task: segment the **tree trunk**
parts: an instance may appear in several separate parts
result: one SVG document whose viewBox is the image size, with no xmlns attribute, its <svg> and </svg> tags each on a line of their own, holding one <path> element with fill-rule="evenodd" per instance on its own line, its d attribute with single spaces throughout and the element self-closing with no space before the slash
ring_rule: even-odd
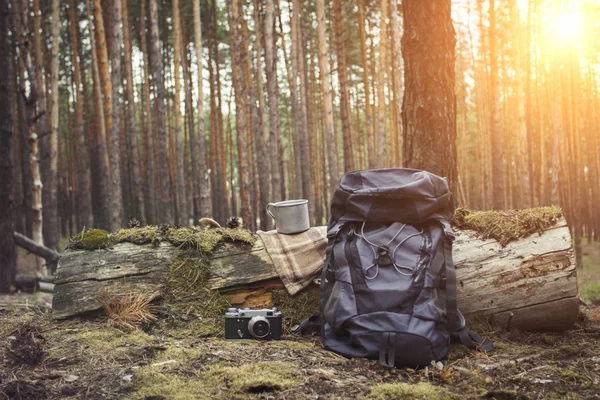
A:
<svg viewBox="0 0 600 400">
<path fill-rule="evenodd" d="M 0 0 L 0 54 L 4 55 L 0 59 L 0 249 L 0 293 L 10 293 L 15 280 L 17 253 L 13 237 L 13 232 L 15 227 L 13 166 L 12 150 L 13 136 L 13 118 L 10 104 L 11 92 L 18 89 L 11 84 L 11 59 L 6 55 L 11 54 L 10 48 L 11 44 L 9 38 L 9 13 L 8 0 Z"/>
<path fill-rule="evenodd" d="M 144 176 L 145 184 L 145 202 L 146 218 L 148 223 L 156 223 L 157 218 L 156 211 L 156 193 L 155 154 L 156 148 L 154 138 L 153 112 L 151 110 L 149 70 L 149 55 L 147 43 L 147 33 L 146 10 L 147 0 L 141 0 L 140 5 L 140 39 L 141 49 L 143 56 L 143 85 L 142 94 L 145 116 L 144 120 L 145 124 L 144 141 L 145 172 Z"/>
<path fill-rule="evenodd" d="M 158 28 L 158 23 L 157 0 L 149 0 L 150 10 L 149 18 L 150 22 L 151 47 L 150 52 L 150 60 L 156 88 L 156 117 L 158 144 L 158 162 L 160 213 L 158 222 L 174 223 L 170 200 L 169 169 L 167 154 L 167 142 L 165 108 L 165 90 L 163 65 Z"/>
<path fill-rule="evenodd" d="M 403 104 L 403 130 L 405 138 L 403 156 L 406 167 L 426 170 L 447 178 L 452 192 L 457 194 L 456 137 L 456 102 L 454 89 L 455 71 L 455 35 L 450 12 L 450 0 L 433 0 L 424 2 L 417 0 L 407 0 L 403 2 L 404 28 L 402 47 L 405 69 L 405 88 Z"/>
<path fill-rule="evenodd" d="M 303 2 L 299 0 L 293 0 L 292 29 L 296 29 L 295 41 L 292 42 L 292 51 L 295 51 L 296 59 L 298 81 L 300 88 L 299 95 L 300 118 L 302 119 L 299 151 L 300 151 L 302 182 L 302 190 L 303 198 L 309 200 L 308 207 L 311 221 L 314 221 L 314 194 L 312 184 L 310 143 L 308 103 L 305 60 L 306 60 L 304 48 L 305 39 L 302 33 L 302 16 L 304 15 L 302 7 Z"/>
<path fill-rule="evenodd" d="M 359 33 L 360 37 L 360 48 L 361 54 L 363 86 L 365 107 L 365 121 L 367 137 L 367 151 L 368 167 L 372 169 L 377 167 L 377 158 L 375 152 L 375 139 L 373 127 L 373 120 L 370 89 L 369 84 L 369 68 L 367 54 L 365 16 L 365 3 L 361 0 L 357 0 L 358 12 Z"/>
<path fill-rule="evenodd" d="M 269 107 L 269 150 L 270 152 L 272 192 L 271 190 L 272 201 L 279 201 L 285 199 L 285 193 L 283 181 L 283 164 L 282 155 L 279 150 L 280 136 L 280 128 L 278 94 L 277 69 L 277 61 L 275 43 L 273 33 L 275 24 L 274 15 L 274 4 L 273 0 L 266 0 L 264 20 L 264 40 L 267 88 Z"/>
<path fill-rule="evenodd" d="M 242 56 L 242 47 L 247 45 L 243 43 L 240 28 L 243 11 L 242 10 L 241 0 L 228 0 L 230 19 L 230 36 L 232 47 L 232 63 L 233 85 L 235 90 L 236 108 L 236 124 L 238 144 L 239 174 L 241 205 L 241 211 L 243 223 L 248 226 L 251 222 L 251 211 L 249 187 L 248 187 L 250 175 L 248 170 L 249 166 L 247 162 L 248 157 L 247 122 L 248 124 L 247 111 L 248 94 L 242 68 L 245 61 Z"/>
<path fill-rule="evenodd" d="M 126 136 L 130 145 L 130 152 L 131 168 L 130 173 L 133 186 L 131 189 L 133 193 L 133 215 L 127 217 L 133 217 L 139 219 L 142 225 L 146 225 L 146 216 L 141 176 L 140 175 L 140 161 L 138 139 L 138 131 L 135 116 L 135 105 L 132 57 L 132 46 L 131 27 L 129 10 L 129 6 L 127 0 L 121 0 L 123 16 L 124 54 L 125 71 L 126 79 L 126 101 L 127 129 Z"/>
<path fill-rule="evenodd" d="M 73 67 L 73 79 L 75 88 L 73 92 L 74 112 L 74 134 L 76 139 L 78 151 L 77 164 L 77 184 L 78 188 L 77 195 L 77 211 L 78 229 L 91 228 L 93 223 L 91 209 L 89 155 L 84 131 L 83 110 L 84 97 L 82 97 L 81 89 L 82 75 L 79 60 L 79 28 L 77 10 L 74 0 L 69 0 L 68 6 L 69 36 L 71 44 L 71 60 Z M 54 121 L 54 116 L 52 116 L 52 121 L 51 126 Z M 52 49 L 58 48 L 58 45 Z"/>
<path fill-rule="evenodd" d="M 568 227 L 563 219 L 545 231 L 540 236 L 536 234 L 512 242 L 503 247 L 493 239 L 481 240 L 473 231 L 458 231 L 453 250 L 454 261 L 456 266 L 458 306 L 467 318 L 481 316 L 500 326 L 535 331 L 570 330 L 579 315 L 576 272 Z M 126 277 L 136 290 L 147 290 L 159 297 L 165 286 L 168 268 L 181 250 L 167 243 L 162 243 L 157 247 L 121 243 L 108 250 L 82 251 L 68 251 L 59 261 L 53 304 L 53 317 L 59 319 L 100 309 L 97 298 L 106 293 L 115 295 L 122 292 L 122 280 Z M 234 245 L 226 245 L 208 256 L 210 276 L 208 283 L 211 288 L 225 294 L 234 306 L 261 307 L 272 306 L 271 291 L 284 289 L 274 266 L 260 239 L 251 249 L 243 251 Z"/>
<path fill-rule="evenodd" d="M 324 133 L 328 138 L 327 145 L 327 152 L 330 178 L 329 183 L 330 195 L 332 196 L 338 185 L 340 177 L 338 166 L 338 156 L 337 143 L 334 126 L 333 103 L 332 92 L 331 73 L 329 67 L 329 51 L 326 39 L 326 17 L 324 0 L 316 0 L 316 7 L 318 54 L 319 69 L 321 86 L 321 91 L 323 95 Z M 360 9 L 362 1 L 358 0 Z"/>
<path fill-rule="evenodd" d="M 185 143 L 181 119 L 181 81 L 180 74 L 182 38 L 179 0 L 172 0 L 173 39 L 174 56 L 173 61 L 175 87 L 174 99 L 175 129 L 176 165 L 177 199 L 178 221 L 183 225 L 189 225 L 189 219 L 187 203 L 187 198 L 184 177 L 184 160 L 184 143 Z"/>
<path fill-rule="evenodd" d="M 95 195 L 100 196 L 99 204 L 101 208 L 96 214 L 99 218 L 94 218 L 94 224 L 96 228 L 109 229 L 109 214 L 108 210 L 110 193 L 109 192 L 110 178 L 108 154 L 106 131 L 105 107 L 107 103 L 103 102 L 102 82 L 100 74 L 98 51 L 98 47 L 95 42 L 94 24 L 88 24 L 89 34 L 91 46 L 93 81 L 93 86 L 95 105 L 96 139 L 96 149 L 93 149 L 98 160 L 98 179 L 97 183 L 98 193 Z M 88 15 L 88 19 L 92 17 L 91 0 L 87 0 Z"/>
<path fill-rule="evenodd" d="M 346 55 L 344 34 L 342 16 L 342 7 L 341 0 L 333 0 L 334 14 L 334 22 L 336 41 L 336 51 L 339 83 L 340 87 L 340 112 L 342 123 L 342 131 L 344 155 L 344 167 L 346 173 L 355 169 L 352 147 L 352 136 L 350 119 L 349 94 L 347 84 Z"/>
<path fill-rule="evenodd" d="M 202 65 L 203 56 L 202 51 L 202 33 L 200 0 L 193 0 L 194 24 L 194 36 L 197 65 L 197 79 L 198 83 L 197 90 L 197 103 L 198 125 L 197 138 L 194 134 L 189 136 L 192 141 L 192 168 L 197 181 L 194 187 L 194 195 L 195 207 L 198 211 L 194 219 L 204 217 L 210 215 L 210 204 L 209 189 L 207 177 L 206 148 L 204 114 L 204 103 Z"/>
<path fill-rule="evenodd" d="M 21 51 L 19 58 L 21 68 L 27 72 L 28 91 L 26 86 L 25 81 L 21 81 L 21 93 L 26 97 L 24 102 L 27 110 L 26 121 L 28 130 L 29 148 L 29 164 L 31 172 L 32 186 L 32 239 L 37 243 L 43 245 L 42 184 L 40 169 L 39 143 L 37 130 L 39 127 L 36 122 L 45 112 L 43 103 L 38 104 L 38 101 L 43 94 L 37 80 L 34 67 L 31 56 L 30 42 L 27 39 L 29 35 L 29 27 L 28 18 L 29 14 L 28 3 L 26 0 L 21 0 L 20 5 L 20 27 L 21 41 L 19 44 Z M 46 270 L 43 261 L 38 259 L 38 272 L 45 276 Z"/>
<path fill-rule="evenodd" d="M 111 35 L 110 58 L 111 67 L 110 71 L 112 95 L 112 120 L 110 126 L 110 149 L 109 153 L 110 171 L 110 200 L 109 211 L 111 231 L 115 231 L 122 227 L 124 222 L 123 199 L 122 200 L 120 149 L 121 149 L 120 139 L 121 127 L 120 115 L 121 109 L 119 99 L 120 99 L 121 77 L 121 50 L 123 46 L 123 34 L 121 29 L 122 17 L 121 1 L 116 0 L 111 2 L 111 13 L 112 19 L 110 35 Z"/>
<path fill-rule="evenodd" d="M 490 0 L 489 5 L 489 40 L 490 64 L 489 68 L 490 74 L 490 130 L 492 154 L 491 160 L 492 166 L 492 187 L 493 205 L 494 209 L 503 209 L 505 205 L 504 197 L 507 189 L 505 171 L 506 157 L 504 153 L 504 142 L 503 133 L 500 128 L 500 119 L 498 87 L 498 57 L 496 12 L 494 0 Z"/>
<path fill-rule="evenodd" d="M 255 35 L 255 47 L 257 52 L 255 73 L 259 112 L 260 127 L 258 132 L 256 132 L 257 144 L 259 150 L 257 156 L 260 194 L 259 195 L 259 209 L 260 229 L 264 231 L 268 230 L 271 224 L 270 219 L 266 211 L 266 205 L 273 199 L 269 169 L 269 158 L 270 154 L 268 150 L 269 142 L 269 129 L 267 119 L 267 114 L 263 86 L 263 65 L 262 54 L 264 46 L 264 39 L 261 0 L 254 0 L 254 22 L 256 34 Z"/>
<path fill-rule="evenodd" d="M 390 0 L 390 25 L 392 37 L 391 41 L 392 63 L 392 68 L 394 107 L 392 111 L 394 124 L 394 131 L 398 137 L 393 138 L 390 144 L 394 146 L 393 156 L 391 166 L 393 167 L 402 166 L 402 157 L 401 150 L 403 147 L 403 137 L 401 117 L 402 113 L 403 82 L 402 80 L 403 72 L 401 45 L 401 40 L 400 17 L 398 14 L 398 2 L 395 0 Z"/>
</svg>

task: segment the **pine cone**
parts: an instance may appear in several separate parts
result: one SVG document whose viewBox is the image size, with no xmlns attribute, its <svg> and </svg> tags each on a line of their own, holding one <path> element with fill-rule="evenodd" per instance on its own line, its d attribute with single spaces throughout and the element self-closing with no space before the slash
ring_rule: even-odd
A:
<svg viewBox="0 0 600 400">
<path fill-rule="evenodd" d="M 227 227 L 232 229 L 241 227 L 241 224 L 239 218 L 234 216 L 234 217 L 229 218 L 226 223 L 226 225 Z"/>
<path fill-rule="evenodd" d="M 130 220 L 128 224 L 129 228 L 137 228 L 141 227 L 141 225 L 140 221 L 134 218 Z"/>
</svg>

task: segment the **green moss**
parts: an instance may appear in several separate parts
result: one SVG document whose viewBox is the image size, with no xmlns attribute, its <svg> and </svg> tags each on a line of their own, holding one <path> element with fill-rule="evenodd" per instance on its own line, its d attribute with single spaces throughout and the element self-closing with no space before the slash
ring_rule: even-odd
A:
<svg viewBox="0 0 600 400">
<path fill-rule="evenodd" d="M 104 325 L 105 326 L 93 326 L 71 331 L 52 331 L 44 334 L 50 338 L 58 339 L 57 335 L 60 335 L 60 345 L 57 345 L 50 349 L 50 356 L 54 358 L 69 357 L 69 358 L 78 353 L 82 357 L 93 359 L 126 360 L 140 356 L 144 349 L 150 347 L 154 344 L 154 337 L 139 330 L 134 330 L 127 333 L 115 328 Z"/>
<path fill-rule="evenodd" d="M 91 250 L 101 249 L 110 247 L 112 245 L 112 241 L 110 235 L 107 231 L 99 229 L 93 229 L 88 231 L 84 231 L 72 237 L 68 246 L 68 249 Z"/>
<path fill-rule="evenodd" d="M 292 327 L 298 324 L 311 316 L 319 313 L 320 300 L 318 294 L 313 291 L 319 288 L 311 288 L 303 291 L 292 297 L 286 290 L 273 291 L 272 296 L 273 304 L 278 307 L 284 316 L 284 329 L 289 333 Z"/>
<path fill-rule="evenodd" d="M 117 232 L 113 235 L 113 241 L 116 243 L 124 242 L 128 242 L 141 245 L 144 244 L 151 244 L 155 246 L 161 242 L 161 234 L 160 229 L 156 226 L 147 226 L 143 227 L 137 227 L 126 229 L 122 229 Z"/>
<path fill-rule="evenodd" d="M 232 398 L 235 394 L 250 393 L 259 393 L 265 391 L 278 391 L 290 389 L 298 386 L 301 380 L 299 373 L 299 369 L 294 363 L 277 361 L 273 362 L 254 362 L 238 366 L 225 366 L 217 365 L 212 367 L 202 375 L 210 384 L 214 388 L 227 387 L 229 392 L 224 398 Z"/>
<path fill-rule="evenodd" d="M 217 291 L 211 289 L 206 285 L 209 275 L 208 262 L 202 258 L 202 254 L 194 251 L 188 251 L 176 257 L 169 270 L 164 298 L 166 306 L 171 317 L 171 321 L 166 321 L 172 335 L 184 337 L 191 334 L 196 337 L 218 335 L 224 335 L 224 313 L 230 305 L 226 298 Z M 170 324 L 175 321 L 175 325 Z"/>
<path fill-rule="evenodd" d="M 510 242 L 530 235 L 534 233 L 540 233 L 545 229 L 555 224 L 562 216 L 562 212 L 560 208 L 554 206 L 550 207 L 543 207 L 517 210 L 495 211 L 471 211 L 461 208 L 456 210 L 452 219 L 452 224 L 455 228 L 462 229 L 472 230 L 480 234 L 483 239 L 491 238 L 496 239 L 503 247 Z"/>
<path fill-rule="evenodd" d="M 182 400 L 206 398 L 211 397 L 209 388 L 204 381 L 192 374 L 188 374 L 184 375 L 171 373 L 162 366 L 145 366 L 134 371 L 133 387 L 135 391 L 130 398 L 133 399 L 138 399 L 159 398 L 163 398 L 171 400 Z"/>
<path fill-rule="evenodd" d="M 452 395 L 440 387 L 437 387 L 425 382 L 420 382 L 415 384 L 403 383 L 386 383 L 373 386 L 367 396 L 363 397 L 363 399 L 378 399 L 382 400 L 393 399 L 404 399 L 427 400 L 440 400 L 452 398 Z"/>
<path fill-rule="evenodd" d="M 201 227 L 186 227 L 182 228 L 170 228 L 166 231 L 165 238 L 174 245 L 185 248 L 198 250 L 206 254 L 211 253 L 220 243 L 224 242 L 253 244 L 256 240 L 255 236 L 248 230 L 240 228 L 228 229 L 230 228 L 205 229 Z"/>
</svg>

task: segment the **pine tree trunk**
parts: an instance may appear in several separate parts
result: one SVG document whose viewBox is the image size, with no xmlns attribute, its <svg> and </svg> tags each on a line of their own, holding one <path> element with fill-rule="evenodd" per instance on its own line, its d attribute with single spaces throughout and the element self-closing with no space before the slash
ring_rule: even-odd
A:
<svg viewBox="0 0 600 400">
<path fill-rule="evenodd" d="M 144 226 L 146 223 L 146 216 L 140 171 L 140 161 L 138 139 L 138 131 L 135 116 L 135 105 L 132 57 L 132 46 L 131 27 L 128 2 L 125 0 L 121 0 L 123 19 L 124 62 L 125 68 L 126 88 L 125 89 L 126 102 L 127 130 L 125 134 L 128 139 L 130 150 L 129 156 L 131 169 L 130 171 L 132 183 L 133 213 L 130 217 L 137 218 Z"/>
<path fill-rule="evenodd" d="M 404 26 L 404 34 L 402 40 L 402 47 L 405 69 L 405 87 L 403 106 L 403 129 L 405 136 L 403 159 L 406 167 L 426 170 L 447 178 L 452 192 L 457 194 L 456 137 L 456 101 L 454 89 L 455 82 L 455 35 L 450 12 L 451 0 L 432 0 L 424 2 L 419 0 L 405 0 L 403 4 Z"/>
<path fill-rule="evenodd" d="M 317 33 L 319 73 L 320 73 L 321 91 L 323 95 L 324 133 L 329 140 L 327 140 L 327 153 L 329 168 L 329 184 L 330 194 L 332 196 L 337 187 L 340 177 L 338 166 L 338 155 L 337 142 L 335 134 L 333 108 L 333 102 L 331 76 L 331 72 L 329 68 L 329 51 L 327 41 L 325 5 L 324 0 L 316 0 Z M 360 9 L 362 1 L 358 0 Z"/>
<path fill-rule="evenodd" d="M 269 108 L 269 145 L 271 168 L 271 183 L 272 181 L 271 201 L 279 201 L 285 199 L 285 193 L 283 180 L 283 164 L 282 155 L 279 149 L 280 137 L 280 128 L 278 94 L 277 69 L 277 60 L 273 32 L 275 24 L 274 15 L 274 4 L 273 0 L 266 0 L 264 20 L 264 41 L 267 88 Z"/>
<path fill-rule="evenodd" d="M 179 0 L 172 0 L 172 7 L 173 40 L 174 56 L 173 61 L 175 86 L 174 101 L 175 127 L 176 175 L 177 191 L 176 195 L 177 201 L 177 214 L 179 223 L 185 226 L 189 224 L 189 218 L 187 204 L 187 198 L 184 177 L 184 143 L 185 143 L 181 119 L 181 79 L 180 75 L 182 35 L 181 28 L 180 11 Z"/>
<path fill-rule="evenodd" d="M 110 126 L 110 145 L 111 151 L 109 151 L 110 172 L 110 190 L 109 211 L 111 231 L 116 231 L 122 227 L 124 222 L 124 216 L 121 181 L 121 160 L 120 151 L 121 147 L 120 142 L 121 125 L 120 116 L 121 110 L 119 102 L 121 83 L 121 51 L 123 44 L 123 36 L 121 28 L 122 18 L 121 2 L 119 0 L 111 1 L 111 15 L 113 19 L 110 28 L 111 43 L 109 56 L 111 65 L 110 75 L 111 79 L 112 99 L 112 120 Z"/>
<path fill-rule="evenodd" d="M 379 46 L 377 85 L 377 108 L 378 108 L 376 145 L 378 164 L 379 168 L 386 166 L 387 147 L 391 144 L 387 142 L 386 125 L 386 99 L 385 90 L 387 82 L 387 74 L 388 70 L 387 65 L 387 26 L 386 22 L 388 13 L 388 0 L 381 0 L 380 8 L 381 14 Z"/>
<path fill-rule="evenodd" d="M 54 249 L 58 248 L 59 233 L 57 195 L 58 152 L 59 130 L 59 92 L 58 88 L 59 74 L 59 57 L 58 53 L 59 49 L 59 17 L 60 11 L 59 0 L 52 0 L 52 33 L 50 71 L 50 86 L 51 90 L 50 99 L 50 134 L 46 138 L 44 157 L 47 163 L 47 168 L 44 168 L 45 174 L 43 191 L 44 217 L 44 242 L 47 247 Z"/>
<path fill-rule="evenodd" d="M 192 143 L 192 170 L 195 177 L 194 194 L 195 210 L 198 210 L 194 220 L 210 215 L 210 205 L 209 190 L 207 176 L 206 151 L 204 114 L 204 103 L 202 65 L 203 56 L 202 51 L 202 34 L 201 17 L 200 0 L 193 0 L 194 24 L 194 37 L 197 65 L 197 79 L 198 83 L 197 92 L 197 103 L 198 125 L 197 136 L 192 134 L 190 136 Z"/>
<path fill-rule="evenodd" d="M 31 205 L 32 211 L 32 240 L 38 244 L 43 245 L 42 184 L 40 169 L 39 140 L 38 141 L 39 126 L 35 123 L 39 116 L 45 113 L 44 104 L 37 102 L 43 94 L 39 86 L 36 78 L 35 67 L 32 61 L 30 43 L 27 39 L 29 35 L 29 28 L 28 17 L 30 12 L 27 0 L 21 0 L 20 3 L 20 37 L 21 41 L 19 44 L 21 52 L 19 57 L 20 67 L 27 72 L 28 91 L 25 81 L 21 81 L 21 90 L 22 94 L 29 93 L 25 99 L 27 130 L 29 145 L 29 165 L 31 173 L 31 182 L 27 182 L 28 185 L 32 185 L 32 201 Z M 37 263 L 38 274 L 46 275 L 45 262 L 38 258 Z"/>
<path fill-rule="evenodd" d="M 304 40 L 301 27 L 302 23 L 301 16 L 303 15 L 302 4 L 301 0 L 293 0 L 292 29 L 296 30 L 295 41 L 293 38 L 292 47 L 292 52 L 295 52 L 297 69 L 297 75 L 299 79 L 300 90 L 298 91 L 299 99 L 300 117 L 302 121 L 299 142 L 300 159 L 301 163 L 300 165 L 302 177 L 302 191 L 303 197 L 309 201 L 308 206 L 311 221 L 314 221 L 314 195 L 312 185 L 310 144 L 309 127 L 308 104 L 305 62 L 305 54 L 303 46 Z"/>
<path fill-rule="evenodd" d="M 144 176 L 145 184 L 145 200 L 146 218 L 148 223 L 155 224 L 157 220 L 156 209 L 156 193 L 155 154 L 156 148 L 155 143 L 153 119 L 154 114 L 151 109 L 149 70 L 149 54 L 147 42 L 147 17 L 146 10 L 147 0 L 140 0 L 140 38 L 141 50 L 143 54 L 143 87 L 142 94 L 145 116 L 144 120 L 145 124 L 144 141 L 145 172 Z"/>
<path fill-rule="evenodd" d="M 403 137 L 401 116 L 402 112 L 403 84 L 402 78 L 403 74 L 402 56 L 401 47 L 400 17 L 398 14 L 398 2 L 395 0 L 390 0 L 390 28 L 392 37 L 391 41 L 392 61 L 393 95 L 394 95 L 394 109 L 392 110 L 394 125 L 394 130 L 397 136 L 392 141 L 394 148 L 393 155 L 391 167 L 402 166 L 402 157 L 401 150 L 403 147 Z"/>
<path fill-rule="evenodd" d="M 344 155 L 344 167 L 346 173 L 355 169 L 352 147 L 352 137 L 350 117 L 349 98 L 349 94 L 347 84 L 346 56 L 344 35 L 342 19 L 342 7 L 341 0 L 333 0 L 334 16 L 334 22 L 336 41 L 336 51 L 338 71 L 338 76 L 340 88 L 340 112 L 342 123 L 342 132 Z"/>
<path fill-rule="evenodd" d="M 504 170 L 506 161 L 506 157 L 504 153 L 504 143 L 503 134 L 500 128 L 500 120 L 498 86 L 498 59 L 497 42 L 498 42 L 495 4 L 495 0 L 490 0 L 489 4 L 490 10 L 489 35 L 490 67 L 490 99 L 491 103 L 490 114 L 490 129 L 492 153 L 491 163 L 492 165 L 492 187 L 493 205 L 494 209 L 503 209 L 505 206 L 504 197 L 507 189 L 506 184 L 506 179 Z"/>
<path fill-rule="evenodd" d="M 173 223 L 174 222 L 170 199 L 169 168 L 167 154 L 167 142 L 165 108 L 165 90 L 163 65 L 158 28 L 158 23 L 157 0 L 149 0 L 150 33 L 151 37 L 150 62 L 156 88 L 156 113 L 158 157 L 159 193 L 159 197 L 160 211 L 157 222 Z"/>
<path fill-rule="evenodd" d="M 255 32 L 256 66 L 255 73 L 259 112 L 260 127 L 258 132 L 256 132 L 257 143 L 259 150 L 257 155 L 259 182 L 259 205 L 258 216 L 260 220 L 260 230 L 267 231 L 271 225 L 270 218 L 266 211 L 266 206 L 272 198 L 271 180 L 269 170 L 269 128 L 267 120 L 267 113 L 263 87 L 263 62 L 262 57 L 264 38 L 263 28 L 262 9 L 260 0 L 254 0 L 254 20 Z"/>
<path fill-rule="evenodd" d="M 365 3 L 361 0 L 357 0 L 358 12 L 359 33 L 360 37 L 360 46 L 363 84 L 365 108 L 365 121 L 367 137 L 367 151 L 368 167 L 372 169 L 376 168 L 377 162 L 375 151 L 375 140 L 373 126 L 373 120 L 371 100 L 371 94 L 369 84 L 369 66 L 367 56 L 366 31 L 365 20 Z"/>
<path fill-rule="evenodd" d="M 11 293 L 16 274 L 16 266 L 17 252 L 14 242 L 13 233 L 15 228 L 14 199 L 13 160 L 12 155 L 13 133 L 13 117 L 11 113 L 11 95 L 16 89 L 11 83 L 11 59 L 7 55 L 12 53 L 10 49 L 11 44 L 9 38 L 9 10 L 8 6 L 9 0 L 0 0 L 0 54 L 4 55 L 0 59 L 0 249 L 0 293 Z"/>
<path fill-rule="evenodd" d="M 244 78 L 243 71 L 244 60 L 242 54 L 242 48 L 248 44 L 243 42 L 240 29 L 242 14 L 243 14 L 241 0 L 228 0 L 230 25 L 230 37 L 232 48 L 232 63 L 233 85 L 235 90 L 236 108 L 236 124 L 238 144 L 239 176 L 240 184 L 241 212 L 242 220 L 245 225 L 249 226 L 251 222 L 251 209 L 249 188 L 248 186 L 250 177 L 247 152 L 248 150 L 247 125 L 248 121 L 247 114 L 247 110 L 248 92 Z"/>
<path fill-rule="evenodd" d="M 96 130 L 95 149 L 92 150 L 96 156 L 98 161 L 97 190 L 96 197 L 99 198 L 99 209 L 95 210 L 94 227 L 105 229 L 110 229 L 109 222 L 108 203 L 109 194 L 110 176 L 106 130 L 105 108 L 106 104 L 103 100 L 102 81 L 100 76 L 100 72 L 98 52 L 98 47 L 95 41 L 96 35 L 94 31 L 95 24 L 88 24 L 89 34 L 91 44 L 92 66 L 93 80 L 94 84 L 93 88 L 95 104 L 95 116 Z M 92 15 L 91 0 L 87 0 L 88 18 L 90 19 Z"/>
<path fill-rule="evenodd" d="M 73 67 L 73 79 L 75 87 L 72 94 L 74 103 L 74 136 L 75 134 L 78 150 L 77 165 L 78 192 L 77 207 L 78 229 L 88 228 L 92 227 L 91 199 L 90 192 L 89 157 L 84 129 L 83 110 L 84 99 L 81 92 L 82 75 L 79 60 L 79 28 L 76 5 L 74 0 L 69 0 L 68 6 L 69 35 L 71 46 L 71 60 Z M 55 122 L 53 115 L 51 126 Z"/>
</svg>

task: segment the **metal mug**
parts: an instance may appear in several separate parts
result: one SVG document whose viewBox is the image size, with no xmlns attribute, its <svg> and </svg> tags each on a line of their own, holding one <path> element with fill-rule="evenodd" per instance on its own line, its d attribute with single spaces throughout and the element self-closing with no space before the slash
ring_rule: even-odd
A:
<svg viewBox="0 0 600 400">
<path fill-rule="evenodd" d="M 269 203 L 266 208 L 267 212 L 275 221 L 277 233 L 292 234 L 304 232 L 310 228 L 308 208 L 308 200 L 301 199 L 299 200 L 290 200 L 273 203 Z"/>
</svg>

